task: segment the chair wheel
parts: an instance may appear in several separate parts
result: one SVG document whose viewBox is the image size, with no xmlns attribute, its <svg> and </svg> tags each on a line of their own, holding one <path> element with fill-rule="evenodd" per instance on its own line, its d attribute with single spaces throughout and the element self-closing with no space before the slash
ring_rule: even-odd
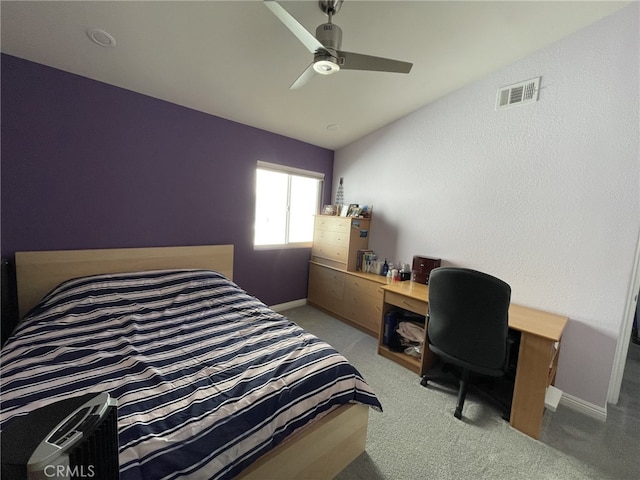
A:
<svg viewBox="0 0 640 480">
<path fill-rule="evenodd" d="M 454 413 L 454 417 L 460 420 L 462 420 L 462 412 L 457 410 Z"/>
<path fill-rule="evenodd" d="M 425 377 L 424 376 L 421 380 L 421 385 L 426 387 L 428 384 L 428 379 Z"/>
</svg>

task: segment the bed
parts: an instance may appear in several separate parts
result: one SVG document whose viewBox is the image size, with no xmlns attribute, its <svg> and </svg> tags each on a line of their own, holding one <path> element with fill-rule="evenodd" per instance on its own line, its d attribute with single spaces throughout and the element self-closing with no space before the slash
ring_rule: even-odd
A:
<svg viewBox="0 0 640 480">
<path fill-rule="evenodd" d="M 121 480 L 148 478 L 216 478 L 271 479 L 332 478 L 364 450 L 369 409 L 382 410 L 378 399 L 354 367 L 330 346 L 271 309 L 233 283 L 233 245 L 16 253 L 19 309 L 25 317 L 2 349 L 2 391 L 0 428 L 5 428 L 14 418 L 55 401 L 82 394 L 107 391 L 117 399 Z"/>
</svg>

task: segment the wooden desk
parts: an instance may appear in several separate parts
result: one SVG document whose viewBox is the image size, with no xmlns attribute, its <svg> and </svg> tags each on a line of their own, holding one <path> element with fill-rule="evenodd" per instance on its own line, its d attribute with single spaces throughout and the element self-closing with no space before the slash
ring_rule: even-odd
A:
<svg viewBox="0 0 640 480">
<path fill-rule="evenodd" d="M 429 370 L 436 360 L 436 356 L 431 351 L 427 349 L 422 352 L 421 358 L 410 356 L 403 353 L 390 350 L 387 346 L 383 344 L 384 332 L 384 317 L 388 312 L 396 307 L 415 313 L 426 316 L 428 312 L 428 289 L 427 285 L 404 281 L 382 286 L 383 293 L 382 316 L 380 323 L 380 329 L 378 337 L 378 353 L 392 360 L 422 376 L 425 372 Z"/>
<path fill-rule="evenodd" d="M 534 438 L 539 438 L 544 410 L 545 393 L 548 386 L 554 383 L 556 375 L 561 337 L 569 318 L 515 304 L 511 304 L 509 310 L 509 328 L 521 332 L 519 352 L 511 410 L 510 423 L 513 427 Z M 396 306 L 426 316 L 428 309 L 428 286 L 406 281 L 383 286 L 383 300 L 381 326 L 378 345 L 378 353 L 422 375 L 428 371 L 435 359 L 435 355 L 429 351 L 425 351 L 420 359 L 398 352 L 391 352 L 382 342 L 384 334 L 384 315 Z"/>
</svg>

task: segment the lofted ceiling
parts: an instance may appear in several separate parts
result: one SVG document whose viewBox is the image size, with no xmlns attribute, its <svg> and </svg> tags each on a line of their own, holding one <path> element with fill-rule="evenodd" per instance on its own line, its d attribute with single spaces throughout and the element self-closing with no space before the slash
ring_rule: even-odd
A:
<svg viewBox="0 0 640 480">
<path fill-rule="evenodd" d="M 312 61 L 312 55 L 260 1 L 229 1 L 4 1 L 0 2 L 2 52 L 323 147 L 337 149 L 433 101 L 586 26 L 630 3 L 609 1 L 368 1 L 346 0 L 333 21 L 343 29 L 343 50 L 413 62 L 413 68 L 409 75 L 377 72 L 342 71 L 330 76 L 317 76 L 301 89 L 289 91 L 289 86 Z M 315 0 L 279 2 L 310 32 L 328 19 Z M 86 33 L 91 27 L 107 31 L 117 42 L 112 49 L 93 44 Z M 513 83 L 526 79 L 514 78 Z"/>
</svg>

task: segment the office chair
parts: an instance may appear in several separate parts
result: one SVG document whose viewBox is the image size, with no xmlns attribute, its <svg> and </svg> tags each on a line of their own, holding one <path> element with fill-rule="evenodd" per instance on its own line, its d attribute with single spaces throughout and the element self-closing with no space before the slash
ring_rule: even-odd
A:
<svg viewBox="0 0 640 480">
<path fill-rule="evenodd" d="M 461 419 L 464 402 L 470 380 L 474 374 L 492 377 L 502 377 L 507 367 L 508 359 L 508 310 L 510 302 L 511 289 L 509 285 L 501 280 L 488 274 L 465 268 L 441 267 L 431 271 L 428 286 L 429 290 L 428 303 L 429 310 L 427 332 L 429 349 L 435 353 L 444 364 L 442 370 L 445 375 L 429 372 L 423 376 L 421 383 L 425 388 L 430 380 L 450 380 L 449 370 L 458 371 L 454 377 L 459 383 L 457 403 L 454 417 Z M 491 396 L 505 411 L 503 418 L 509 416 L 510 405 L 496 397 Z"/>
</svg>

